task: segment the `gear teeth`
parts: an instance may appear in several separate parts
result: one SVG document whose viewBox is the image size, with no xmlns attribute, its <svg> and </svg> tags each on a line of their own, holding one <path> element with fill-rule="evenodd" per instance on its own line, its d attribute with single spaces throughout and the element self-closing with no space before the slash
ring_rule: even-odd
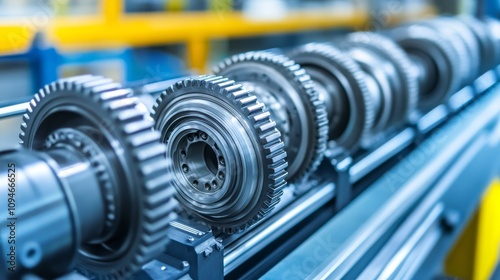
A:
<svg viewBox="0 0 500 280">
<path fill-rule="evenodd" d="M 152 127 L 149 121 L 147 120 L 140 120 L 142 121 L 138 121 L 125 124 L 122 129 L 127 134 L 134 134 L 143 131 L 151 130 Z"/>
<path fill-rule="evenodd" d="M 272 131 L 274 132 L 270 132 L 266 135 L 262 135 L 261 138 L 260 137 L 262 143 L 268 143 L 281 138 L 281 134 L 277 131 Z"/>
<path fill-rule="evenodd" d="M 238 54 L 226 59 L 220 63 L 214 68 L 213 72 L 217 74 L 228 71 L 232 65 L 247 62 L 254 62 L 265 63 L 283 71 L 291 83 L 297 84 L 299 91 L 307 95 L 307 100 L 305 103 L 306 108 L 309 107 L 310 112 L 314 112 L 311 118 L 311 126 L 314 127 L 314 140 L 312 144 L 312 150 L 296 173 L 289 180 L 293 182 L 299 182 L 308 176 L 318 168 L 323 158 L 326 149 L 328 138 L 328 121 L 325 106 L 319 100 L 314 84 L 305 70 L 292 60 L 283 55 L 264 51 L 258 52 L 250 52 Z M 236 72 L 232 79 L 239 79 Z"/>
<path fill-rule="evenodd" d="M 125 98 L 112 101 L 109 104 L 109 108 L 111 111 L 115 111 L 120 110 L 127 109 L 135 107 L 138 103 L 137 99 L 135 97 L 133 98 Z"/>
<path fill-rule="evenodd" d="M 389 58 L 398 71 L 398 74 L 403 85 L 405 93 L 404 97 L 406 100 L 400 100 L 401 94 L 399 93 L 394 93 L 393 96 L 396 103 L 400 103 L 392 107 L 393 110 L 397 111 L 401 110 L 401 113 L 392 114 L 390 124 L 395 124 L 408 119 L 409 114 L 415 110 L 418 100 L 418 83 L 417 78 L 411 71 L 412 65 L 404 50 L 389 38 L 383 35 L 372 32 L 357 32 L 349 34 L 348 39 L 351 43 L 364 45 L 381 53 L 388 58 Z M 404 108 L 400 106 L 404 104 Z"/>
<path fill-rule="evenodd" d="M 120 89 L 112 90 L 112 88 L 118 88 L 117 84 L 112 84 L 111 86 L 105 87 L 106 85 L 102 86 L 101 90 L 104 92 L 100 95 L 101 102 L 102 101 L 110 101 L 118 99 L 121 99 L 132 96 L 132 91 L 129 89 Z"/>
<path fill-rule="evenodd" d="M 364 113 L 360 128 L 355 130 L 360 132 L 359 133 L 343 136 L 337 140 L 336 144 L 349 150 L 355 150 L 357 149 L 361 139 L 367 136 L 375 121 L 375 110 L 374 105 L 367 87 L 364 81 L 364 74 L 358 65 L 346 54 L 341 50 L 332 44 L 328 43 L 310 43 L 300 47 L 292 52 L 292 57 L 296 57 L 303 55 L 318 57 L 323 60 L 329 61 L 346 70 L 347 73 L 351 76 L 359 91 L 360 97 L 359 95 L 360 101 L 355 103 L 360 107 L 359 110 Z M 327 139 L 329 136 L 329 132 L 327 129 L 325 132 Z M 325 114 L 325 119 L 329 117 L 325 111 Z M 357 117 L 361 117 L 358 113 Z"/>
<path fill-rule="evenodd" d="M 452 94 L 456 92 L 459 88 L 460 78 L 458 58 L 458 55 L 453 47 L 448 42 L 441 38 L 439 34 L 433 29 L 427 26 L 417 25 L 397 27 L 391 31 L 391 38 L 405 50 L 405 44 L 412 44 L 408 47 L 414 48 L 415 41 L 425 42 L 433 45 L 434 48 L 438 49 L 440 54 L 446 62 L 445 65 L 450 68 L 448 70 L 450 78 L 448 79 L 441 77 L 438 82 L 445 80 L 446 85 L 442 85 L 438 88 L 442 87 L 446 89 L 438 92 L 433 90 L 423 96 L 419 96 L 418 105 L 419 109 L 426 111 L 433 108 L 447 99 Z M 425 53 L 425 48 L 421 48 L 419 50 Z M 412 43 L 407 43 L 408 40 L 412 40 Z M 430 57 L 434 57 L 432 55 L 428 54 Z"/>
<path fill-rule="evenodd" d="M 158 141 L 159 137 L 159 133 L 155 131 L 154 130 L 152 134 L 150 131 L 145 131 L 138 133 L 132 137 L 129 137 L 129 139 L 130 145 L 135 146 L 142 146 L 151 143 L 155 143 Z"/>
<path fill-rule="evenodd" d="M 258 98 L 255 96 L 251 96 L 247 97 L 239 99 L 239 104 L 240 102 L 241 106 L 244 106 L 248 104 L 253 104 L 257 101 Z M 261 103 L 256 103 L 259 104 Z M 254 106 L 256 105 L 252 105 Z"/>
<path fill-rule="evenodd" d="M 121 113 L 116 114 L 118 119 L 123 122 L 130 122 L 143 119 L 143 113 L 137 110 L 133 109 L 128 109 L 126 110 L 119 112 Z"/>
<path fill-rule="evenodd" d="M 281 149 L 284 149 L 284 143 L 282 142 L 278 143 L 272 144 L 267 144 L 264 146 L 269 153 L 273 153 Z"/>
<path fill-rule="evenodd" d="M 262 149 L 265 155 L 267 169 L 265 169 L 266 177 L 268 181 L 266 184 L 267 191 L 265 193 L 266 198 L 261 205 L 256 205 L 261 208 L 256 214 L 247 221 L 240 221 L 240 225 L 230 226 L 217 226 L 218 229 L 229 234 L 242 231 L 260 220 L 269 213 L 280 200 L 281 192 L 276 190 L 277 187 L 281 188 L 286 185 L 285 179 L 287 175 L 286 169 L 287 165 L 286 159 L 287 153 L 283 150 L 284 146 L 280 138 L 281 135 L 276 128 L 276 124 L 270 119 L 270 115 L 263 104 L 259 103 L 256 97 L 234 81 L 220 76 L 208 75 L 182 81 L 175 84 L 166 89 L 157 100 L 154 106 L 151 116 L 156 120 L 156 124 L 160 123 L 158 120 L 164 107 L 168 96 L 175 94 L 177 90 L 182 90 L 183 88 L 196 87 L 208 89 L 215 94 L 219 94 L 225 98 L 232 106 L 238 109 L 251 125 L 250 127 L 254 129 L 257 137 L 261 139 Z M 189 212 L 196 215 L 192 210 L 186 209 Z"/>
<path fill-rule="evenodd" d="M 245 107 L 245 110 L 249 115 L 258 114 L 254 119 L 256 120 L 254 121 L 258 121 L 271 115 L 268 113 L 259 114 L 257 113 L 261 112 L 264 108 L 265 107 L 263 103 L 257 103 L 253 102 L 253 104 Z M 258 97 L 254 97 L 254 101 L 256 101 Z M 242 99 L 240 99 L 240 104 Z"/>
<path fill-rule="evenodd" d="M 276 126 L 276 122 L 272 121 L 270 122 L 266 122 L 262 124 L 258 125 L 257 126 L 257 127 L 261 133 L 262 132 L 272 129 L 274 129 Z"/>
<path fill-rule="evenodd" d="M 470 67 L 469 72 L 468 70 L 469 75 L 467 83 L 470 83 L 478 77 L 480 70 L 481 64 L 480 47 L 479 43 L 476 39 L 474 34 L 467 26 L 467 25 L 455 17 L 441 17 L 433 20 L 438 24 L 446 25 L 453 29 L 463 40 L 467 47 L 468 51 L 468 57 L 470 61 Z"/>
<path fill-rule="evenodd" d="M 165 173 L 166 167 L 172 163 L 165 159 L 165 146 L 159 143 L 159 133 L 152 130 L 153 123 L 131 109 L 137 105 L 137 98 L 131 98 L 132 92 L 128 89 L 121 89 L 120 85 L 105 78 L 89 75 L 74 77 L 62 79 L 43 87 L 29 104 L 26 114 L 24 114 L 19 137 L 24 147 L 33 148 L 34 142 L 33 136 L 37 127 L 33 127 L 40 108 L 53 105 L 47 99 L 57 98 L 77 94 L 85 97 L 94 104 L 95 110 L 108 115 L 113 126 L 109 128 L 114 130 L 123 141 L 124 149 L 132 162 L 134 176 L 140 184 L 132 186 L 140 190 L 142 197 L 140 205 L 142 209 L 138 212 L 139 220 L 136 224 L 136 232 L 132 238 L 134 245 L 127 244 L 126 260 L 122 262 L 111 263 L 107 272 L 99 271 L 91 272 L 84 259 L 78 261 L 85 266 L 78 268 L 83 274 L 99 279 L 116 279 L 129 276 L 163 249 L 167 241 L 165 229 L 173 218 L 177 203 L 173 198 L 174 190 L 171 186 L 172 180 L 170 175 Z M 106 194 L 104 200 L 111 201 L 113 194 L 112 186 L 101 164 L 97 163 L 97 178 L 103 183 Z M 83 141 L 81 147 L 92 159 L 92 154 Z M 48 140 L 60 141 L 66 137 L 56 136 Z M 114 222 L 115 216 L 110 214 L 107 218 Z M 109 204 L 109 210 L 116 209 L 115 205 Z M 109 275 L 109 269 L 114 272 Z"/>
<path fill-rule="evenodd" d="M 486 72 L 490 69 L 495 66 L 494 61 L 495 54 L 494 43 L 488 33 L 487 26 L 482 22 L 478 19 L 472 16 L 468 15 L 462 15 L 457 17 L 457 19 L 464 23 L 472 32 L 475 36 L 478 42 L 480 47 L 481 59 L 480 75 L 479 76 Z"/>
</svg>

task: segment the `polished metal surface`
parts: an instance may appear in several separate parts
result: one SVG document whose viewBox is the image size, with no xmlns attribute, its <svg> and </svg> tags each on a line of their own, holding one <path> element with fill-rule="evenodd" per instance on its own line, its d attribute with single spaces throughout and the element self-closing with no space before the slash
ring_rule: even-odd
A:
<svg viewBox="0 0 500 280">
<path fill-rule="evenodd" d="M 112 277 L 126 277 L 139 270 L 143 265 L 157 254 L 167 242 L 165 230 L 175 203 L 171 199 L 170 177 L 166 168 L 170 162 L 164 158 L 165 148 L 158 142 L 159 134 L 151 130 L 153 125 L 146 117 L 146 111 L 139 107 L 137 99 L 132 97 L 130 89 L 122 89 L 119 85 L 101 77 L 87 75 L 59 80 L 41 89 L 30 102 L 23 118 L 20 137 L 23 148 L 18 152 L 5 153 L 2 157 L 3 162 L 21 162 L 25 154 L 38 154 L 40 159 L 32 159 L 33 163 L 39 165 L 39 172 L 28 164 L 19 167 L 30 169 L 19 182 L 18 188 L 23 191 L 19 215 L 29 214 L 33 224 L 26 229 L 26 239 L 22 241 L 32 259 L 27 260 L 21 273 L 34 273 L 47 278 L 54 278 L 65 273 L 76 265 L 76 269 L 85 276 L 101 278 Z M 65 236 L 55 236 L 54 227 L 58 227 Z M 12 278 L 1 271 L 0 278 Z M 39 184 L 50 184 L 40 188 Z M 55 219 L 59 219 L 57 224 L 52 223 Z M 47 245 L 47 240 L 55 243 Z"/>
<path fill-rule="evenodd" d="M 475 103 L 470 107 L 461 112 L 459 116 L 441 128 L 397 165 L 381 178 L 328 223 L 266 274 L 262 279 L 273 279 L 279 275 L 285 275 L 291 279 L 307 277 L 314 279 L 352 277 L 358 273 L 354 268 L 356 264 L 369 260 L 369 252 L 391 232 L 416 203 L 446 171 L 469 145 L 476 140 L 477 136 L 482 133 L 488 133 L 490 125 L 499 119 L 500 92 L 498 87 L 494 92 Z"/>
<path fill-rule="evenodd" d="M 277 212 L 271 217 L 249 231 L 246 235 L 241 237 L 227 247 L 224 259 L 225 274 L 227 274 L 264 248 L 310 215 L 328 202 L 334 198 L 334 184 L 329 183 L 322 186 L 318 187 L 297 199 Z"/>
<path fill-rule="evenodd" d="M 317 86 L 320 99 L 325 101 L 329 120 L 329 140 L 334 141 L 335 145 L 350 150 L 358 150 L 361 139 L 373 126 L 376 112 L 381 113 L 376 109 L 383 105 L 374 101 L 374 97 L 380 100 L 378 83 L 371 77 L 364 74 L 361 68 L 346 52 L 331 44 L 321 43 L 311 43 L 295 49 L 290 53 L 291 57 L 305 69 Z M 382 102 L 391 102 L 389 98 L 384 98 Z M 391 112 L 383 111 L 386 116 Z"/>
<path fill-rule="evenodd" d="M 11 104 L 13 105 L 4 106 L 0 107 L 0 119 L 23 114 L 28 106 L 29 102 L 21 102 L 23 103 Z"/>
<path fill-rule="evenodd" d="M 257 98 L 238 84 L 225 78 L 214 76 L 202 76 L 181 81 L 169 87 L 159 98 L 153 110 L 153 117 L 156 123 L 156 128 L 161 134 L 161 141 L 167 143 L 167 158 L 172 158 L 173 164 L 170 169 L 175 179 L 173 184 L 177 192 L 177 198 L 187 211 L 211 226 L 230 233 L 240 232 L 267 215 L 279 201 L 285 182 L 287 162 L 280 135 L 263 104 L 256 102 Z"/>
<path fill-rule="evenodd" d="M 407 128 L 396 135 L 390 139 L 382 145 L 357 162 L 349 169 L 350 181 L 351 183 L 355 183 L 368 174 L 383 163 L 406 148 L 414 141 L 416 132 L 412 128 Z"/>
<path fill-rule="evenodd" d="M 412 62 L 419 67 L 418 74 L 425 77 L 419 77 L 419 87 L 418 108 L 424 111 L 428 111 L 440 104 L 459 89 L 459 86 L 462 82 L 461 69 L 458 62 L 460 58 L 452 44 L 444 39 L 436 30 L 427 26 L 417 25 L 405 25 L 407 26 L 398 27 L 390 31 L 390 37 L 403 48 L 410 57 Z"/>
<path fill-rule="evenodd" d="M 252 92 L 262 99 L 262 103 L 268 101 L 273 103 L 264 103 L 271 112 L 274 119 L 278 124 L 278 128 L 284 126 L 284 141 L 289 163 L 288 169 L 290 182 L 300 182 L 305 179 L 316 170 L 320 163 L 327 145 L 328 135 L 328 120 L 325 106 L 320 100 L 313 81 L 302 67 L 286 56 L 272 52 L 247 52 L 224 60 L 214 69 L 215 73 L 244 84 L 255 90 Z"/>
<path fill-rule="evenodd" d="M 385 33 L 358 32 L 350 34 L 342 44 L 312 43 L 294 49 L 288 58 L 282 50 L 250 52 L 227 58 L 214 71 L 223 76 L 185 77 L 143 84 L 127 90 L 110 80 L 88 75 L 63 79 L 41 89 L 31 101 L 0 107 L 0 118 L 18 115 L 26 109 L 20 133 L 23 149 L 0 153 L 0 164 L 19 163 L 19 202 L 19 218 L 30 223 L 19 224 L 19 273 L 1 279 L 34 274 L 51 279 L 75 269 L 87 279 L 109 279 L 146 276 L 161 279 L 167 275 L 210 275 L 208 270 L 229 278 L 298 279 L 332 279 L 373 278 L 381 279 L 432 278 L 478 202 L 485 187 L 497 172 L 499 164 L 491 158 L 500 152 L 500 66 L 491 70 L 500 60 L 499 21 L 464 17 L 437 19 L 403 25 Z M 166 232 L 181 232 L 185 235 L 167 245 Z M 210 236 L 210 242 L 189 243 L 206 234 Z M 0 232 L 2 242 L 11 232 L 4 227 Z M 9 213 L 0 211 L 0 218 L 9 219 Z M 8 197 L 7 190 L 1 189 L 0 198 Z M 9 250 L 1 244 L 0 251 L 5 256 Z M 170 222 L 179 213 L 183 218 Z M 9 176 L 5 170 L 0 170 L 1 176 Z"/>
<path fill-rule="evenodd" d="M 387 99 L 389 95 L 391 102 L 381 109 L 389 112 L 390 116 L 386 122 L 382 129 L 386 129 L 392 126 L 401 126 L 405 123 L 410 113 L 415 110 L 418 100 L 418 93 L 419 91 L 417 78 L 412 71 L 412 65 L 410 59 L 405 51 L 389 38 L 384 35 L 373 32 L 358 32 L 347 35 L 347 41 L 351 48 L 362 49 L 369 49 L 373 51 L 372 56 L 375 56 L 384 61 L 383 63 L 375 63 L 371 62 L 370 72 L 375 73 L 375 68 L 382 70 L 385 74 L 389 83 L 389 93 L 382 92 L 382 98 Z"/>
</svg>

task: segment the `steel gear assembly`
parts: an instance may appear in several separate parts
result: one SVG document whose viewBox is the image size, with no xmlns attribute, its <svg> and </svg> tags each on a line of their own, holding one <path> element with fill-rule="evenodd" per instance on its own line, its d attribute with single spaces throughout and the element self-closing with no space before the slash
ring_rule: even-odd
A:
<svg viewBox="0 0 500 280">
<path fill-rule="evenodd" d="M 167 156 L 173 163 L 169 170 L 174 176 L 174 186 L 177 191 L 177 198 L 187 211 L 211 226 L 228 233 L 240 232 L 265 217 L 280 200 L 283 188 L 286 184 L 287 168 L 286 155 L 281 136 L 263 103 L 258 102 L 256 96 L 233 81 L 219 76 L 203 76 L 180 81 L 169 87 L 158 99 L 154 107 L 152 116 L 156 123 L 156 128 L 161 134 L 161 141 L 167 144 Z"/>
<path fill-rule="evenodd" d="M 288 170 L 289 174 L 288 181 L 293 183 L 299 182 L 311 174 L 318 166 L 323 156 L 328 138 L 328 122 L 326 109 L 318 94 L 314 83 L 304 69 L 284 55 L 264 51 L 260 52 L 250 52 L 236 55 L 221 62 L 214 70 L 217 75 L 221 75 L 238 82 L 258 96 L 268 109 L 272 117 L 277 123 L 277 128 L 282 133 L 289 164 Z"/>
<path fill-rule="evenodd" d="M 404 123 L 411 111 L 415 109 L 417 100 L 418 90 L 416 78 L 410 71 L 411 65 L 408 57 L 401 48 L 388 38 L 380 34 L 369 32 L 356 32 L 348 35 L 346 44 L 348 51 L 356 62 L 358 62 L 367 74 L 373 77 L 375 81 L 382 81 L 387 80 L 387 86 L 379 85 L 379 95 L 372 94 L 374 102 L 378 106 L 377 115 L 377 121 L 378 131 L 387 129 L 392 126 L 404 124 Z M 382 70 L 385 73 L 377 73 Z M 386 79 L 381 78 L 385 75 Z"/>
<path fill-rule="evenodd" d="M 462 80 L 462 74 L 459 62 L 460 58 L 456 51 L 450 43 L 444 40 L 438 32 L 428 26 L 416 25 L 406 25 L 394 29 L 390 31 L 390 36 L 408 55 L 413 66 L 417 74 L 418 80 L 419 94 L 417 107 L 423 111 L 428 111 L 446 100 L 450 95 L 458 90 Z"/>
<path fill-rule="evenodd" d="M 343 147 L 349 150 L 356 149 L 359 144 L 359 140 L 372 128 L 375 116 L 375 112 L 368 88 L 365 82 L 368 78 L 356 62 L 349 57 L 346 53 L 332 44 L 324 43 L 311 43 L 295 49 L 290 53 L 290 57 L 304 68 L 316 84 L 319 99 L 324 102 L 328 114 L 329 124 L 329 139 L 335 141 L 338 146 Z"/>
<path fill-rule="evenodd" d="M 496 65 L 500 64 L 500 20 L 488 17 L 483 19 L 484 24 L 487 26 L 488 35 L 489 35 L 494 45 L 494 54 L 495 52 L 494 60 L 492 65 Z"/>
<path fill-rule="evenodd" d="M 471 16 L 461 16 L 457 18 L 466 25 L 474 35 L 476 39 L 479 44 L 481 56 L 480 63 L 480 74 L 484 73 L 496 65 L 495 62 L 496 53 L 495 48 L 495 42 L 490 29 L 488 27 L 484 22 L 478 19 Z"/>
<path fill-rule="evenodd" d="M 0 157 L 1 163 L 11 163 L 20 171 L 17 186 L 17 214 L 20 221 L 17 239 L 19 244 L 20 264 L 16 275 L 30 272 L 46 278 L 52 278 L 70 271 L 75 266 L 85 276 L 95 279 L 119 279 L 130 276 L 160 252 L 167 242 L 165 230 L 172 217 L 172 210 L 176 203 L 172 198 L 174 192 L 168 170 L 171 161 L 164 159 L 165 148 L 159 141 L 159 134 L 152 130 L 153 124 L 147 117 L 147 113 L 139 108 L 137 99 L 131 96 L 131 90 L 122 88 L 108 79 L 89 75 L 59 80 L 41 89 L 30 103 L 22 124 L 20 138 L 24 149 L 3 153 Z"/>
<path fill-rule="evenodd" d="M 31 101 L 0 108 L 0 117 L 21 116 L 20 148 L 0 152 L 0 176 L 7 187 L 0 186 L 0 220 L 9 224 L 0 228 L 0 279 L 72 279 L 73 275 L 86 279 L 217 279 L 278 278 L 307 254 L 325 253 L 324 261 L 313 265 L 310 278 L 346 277 L 373 278 L 428 275 L 419 267 L 431 262 L 423 259 L 414 266 L 414 257 L 423 252 L 435 259 L 448 257 L 431 255 L 438 248 L 455 244 L 460 235 L 452 230 L 464 229 L 471 212 L 473 198 L 480 206 L 482 196 L 477 188 L 468 188 L 467 177 L 485 175 L 485 186 L 490 184 L 495 166 L 490 161 L 500 148 L 498 137 L 500 86 L 500 20 L 459 16 L 410 22 L 382 32 L 353 32 L 331 42 L 309 43 L 289 48 L 246 52 L 226 58 L 214 68 L 215 75 L 192 76 L 186 71 L 168 79 L 153 77 L 154 82 L 133 81 L 126 87 L 100 76 L 86 75 L 61 79 L 42 88 Z M 204 58 L 202 41 L 210 37 L 204 33 L 189 49 L 193 64 Z M 458 203 L 450 203 L 458 191 L 465 194 Z M 317 242 L 317 236 L 334 238 L 325 244 Z M 15 272 L 6 272 L 10 260 L 17 266 Z M 492 166 L 488 169 L 472 168 L 478 163 Z M 347 232 L 338 236 L 329 236 L 339 228 Z M 15 238 L 15 249 L 4 244 Z M 427 242 L 427 231 L 432 233 L 433 243 Z M 401 254 L 410 242 L 410 251 Z"/>
<path fill-rule="evenodd" d="M 461 67 L 463 76 L 461 86 L 469 84 L 477 78 L 480 73 L 481 61 L 479 44 L 471 30 L 463 22 L 456 18 L 452 17 L 441 17 L 430 21 L 419 23 L 422 24 L 427 24 L 431 27 L 436 28 L 450 44 L 452 44 L 455 49 L 460 56 Z"/>
</svg>

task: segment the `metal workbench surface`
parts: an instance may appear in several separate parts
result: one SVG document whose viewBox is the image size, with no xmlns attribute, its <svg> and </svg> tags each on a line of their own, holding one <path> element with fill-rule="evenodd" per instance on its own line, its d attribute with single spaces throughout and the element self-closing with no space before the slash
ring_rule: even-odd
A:
<svg viewBox="0 0 500 280">
<path fill-rule="evenodd" d="M 426 279 L 440 273 L 442 261 L 466 223 L 471 214 L 476 208 L 485 189 L 494 177 L 500 175 L 500 128 L 499 124 L 500 112 L 500 85 L 496 85 L 477 101 L 443 126 L 408 155 L 400 158 L 400 162 L 382 176 L 364 192 L 285 258 L 266 273 L 262 279 L 350 279 L 367 277 L 385 279 L 406 279 L 413 278 Z"/>
</svg>

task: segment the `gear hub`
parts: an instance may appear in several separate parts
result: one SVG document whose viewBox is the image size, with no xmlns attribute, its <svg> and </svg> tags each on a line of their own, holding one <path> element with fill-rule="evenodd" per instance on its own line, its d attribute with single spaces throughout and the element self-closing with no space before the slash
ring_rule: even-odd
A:
<svg viewBox="0 0 500 280">
<path fill-rule="evenodd" d="M 446 100 L 449 96 L 457 91 L 462 81 L 462 74 L 459 62 L 460 58 L 455 48 L 447 41 L 441 38 L 442 36 L 436 31 L 428 26 L 416 25 L 409 25 L 396 28 L 390 31 L 390 37 L 409 55 L 410 60 L 418 78 L 419 92 L 417 107 L 422 111 L 429 111 Z"/>
<path fill-rule="evenodd" d="M 318 166 L 323 156 L 328 139 L 328 120 L 325 106 L 319 98 L 314 83 L 304 69 L 284 55 L 267 52 L 247 52 L 224 60 L 213 71 L 218 75 L 225 76 L 240 83 L 259 97 L 269 110 L 272 117 L 277 123 L 278 130 L 282 132 L 286 151 L 289 159 L 288 180 L 292 183 L 299 182 L 308 177 Z"/>
<path fill-rule="evenodd" d="M 84 275 L 93 279 L 119 279 L 130 276 L 163 249 L 167 240 L 165 231 L 176 203 L 172 198 L 171 177 L 167 171 L 171 163 L 164 158 L 165 148 L 159 141 L 159 134 L 152 130 L 153 125 L 145 112 L 139 109 L 137 99 L 131 96 L 132 92 L 107 79 L 93 76 L 81 76 L 57 81 L 45 87 L 36 94 L 23 118 L 20 137 L 24 149 L 0 154 L 0 161 L 4 166 L 12 162 L 18 170 L 17 193 L 19 226 L 17 240 L 22 253 L 16 275 L 7 275 L 12 279 L 30 272 L 46 278 L 54 278 L 68 272 L 76 263 L 76 269 Z M 9 195 L 2 187 L 0 195 L 3 199 Z M 2 227 L 1 232 L 2 239 L 6 235 Z M 2 216 L 8 213 L 0 212 Z"/>
<path fill-rule="evenodd" d="M 264 105 L 258 102 L 256 97 L 240 85 L 226 78 L 214 76 L 203 76 L 180 81 L 169 87 L 158 99 L 154 107 L 152 116 L 156 123 L 156 128 L 161 134 L 161 141 L 167 144 L 167 158 L 171 158 L 173 163 L 169 170 L 174 176 L 174 186 L 177 191 L 177 198 L 187 211 L 204 222 L 226 233 L 240 232 L 266 216 L 279 201 L 285 182 L 287 164 L 281 136 Z"/>
<path fill-rule="evenodd" d="M 328 112 L 329 126 L 329 139 L 335 141 L 336 145 L 344 148 L 348 150 L 356 150 L 362 137 L 372 128 L 375 115 L 373 103 L 366 82 L 368 78 L 356 62 L 348 56 L 345 52 L 331 44 L 325 43 L 311 43 L 297 48 L 291 52 L 290 56 L 306 70 L 316 84 L 319 97 L 324 103 Z"/>
</svg>

